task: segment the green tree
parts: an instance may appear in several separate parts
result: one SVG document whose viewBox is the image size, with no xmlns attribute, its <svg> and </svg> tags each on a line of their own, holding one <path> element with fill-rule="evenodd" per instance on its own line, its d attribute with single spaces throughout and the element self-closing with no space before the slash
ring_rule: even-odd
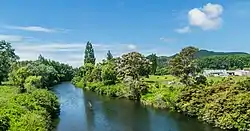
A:
<svg viewBox="0 0 250 131">
<path fill-rule="evenodd" d="M 102 70 L 101 65 L 97 64 L 97 66 L 95 66 L 91 73 L 91 77 L 92 81 L 98 82 L 96 81 L 101 81 L 101 74 Z"/>
<path fill-rule="evenodd" d="M 25 87 L 28 92 L 32 92 L 34 90 L 38 88 L 43 88 L 43 84 L 41 83 L 43 83 L 42 78 L 42 76 L 30 76 L 26 78 L 24 87 Z"/>
<path fill-rule="evenodd" d="M 250 60 L 250 55 L 246 54 L 242 54 L 238 55 L 225 55 L 211 56 L 199 58 L 197 62 L 198 62 L 199 67 L 201 67 L 203 69 L 234 69 L 241 69 L 248 68 L 250 67 L 250 63 L 249 58 Z"/>
<path fill-rule="evenodd" d="M 115 83 L 117 79 L 117 71 L 115 69 L 115 64 L 112 62 L 108 62 L 108 63 L 102 66 L 102 70 L 101 74 L 103 83 L 106 85 L 110 85 L 115 84 Z"/>
<path fill-rule="evenodd" d="M 89 63 L 93 64 L 94 66 L 95 64 L 95 62 L 96 58 L 95 60 L 94 50 L 91 43 L 89 42 L 87 42 L 85 50 L 84 63 L 84 64 Z"/>
<path fill-rule="evenodd" d="M 200 71 L 195 61 L 195 55 L 199 50 L 200 49 L 190 46 L 189 47 L 183 48 L 180 53 L 179 53 L 174 57 L 170 60 L 169 64 L 171 73 L 173 75 L 181 78 L 181 82 L 185 84 L 186 85 L 190 85 L 194 84 L 194 79 Z"/>
<path fill-rule="evenodd" d="M 139 80 L 140 76 L 148 76 L 150 72 L 150 65 L 151 67 L 149 60 L 141 54 L 137 52 L 133 52 L 126 54 L 122 55 L 121 59 L 117 59 L 119 60 L 117 64 L 118 64 L 118 71 L 119 75 L 123 80 L 125 77 L 126 76 L 130 76 L 134 79 Z"/>
<path fill-rule="evenodd" d="M 112 60 L 113 59 L 113 55 L 111 54 L 110 49 L 107 54 L 107 60 Z"/>
<path fill-rule="evenodd" d="M 0 41 L 0 86 L 2 82 L 2 81 L 7 78 L 9 71 L 10 71 L 11 63 L 19 59 L 19 57 L 15 54 L 15 50 L 12 48 L 11 43 L 9 43 L 5 41 Z"/>
<path fill-rule="evenodd" d="M 150 60 L 151 64 L 151 70 L 150 74 L 155 75 L 157 67 L 157 58 L 156 54 L 152 54 L 146 57 Z"/>
<path fill-rule="evenodd" d="M 143 90 L 144 93 L 147 88 L 140 80 L 141 76 L 148 76 L 150 72 L 150 61 L 145 57 L 141 54 L 137 52 L 132 52 L 127 54 L 122 55 L 121 59 L 116 59 L 119 60 L 118 65 L 118 74 L 125 84 L 127 84 L 130 92 L 129 94 L 130 94 L 132 99 L 140 100 L 140 96 Z"/>
<path fill-rule="evenodd" d="M 95 66 L 91 63 L 87 63 L 84 65 L 83 72 L 83 78 L 85 82 L 93 82 L 93 78 L 91 77 L 92 73 L 93 69 L 94 71 Z"/>
</svg>

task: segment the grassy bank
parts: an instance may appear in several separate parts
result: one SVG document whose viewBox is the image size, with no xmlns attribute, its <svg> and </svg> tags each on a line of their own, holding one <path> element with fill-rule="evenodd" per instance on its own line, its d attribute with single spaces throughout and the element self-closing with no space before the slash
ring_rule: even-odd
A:
<svg viewBox="0 0 250 131">
<path fill-rule="evenodd" d="M 59 110 L 59 104 L 57 99 L 55 95 L 51 92 L 45 89 L 34 89 L 32 92 L 20 93 L 20 89 L 16 87 L 4 86 L 0 86 L 0 130 L 3 131 L 7 130 L 14 131 L 47 131 L 52 129 L 52 120 L 58 116 Z"/>
<path fill-rule="evenodd" d="M 242 77 L 223 78 L 219 77 L 214 77 L 208 78 L 207 85 L 198 85 L 195 87 L 187 87 L 177 82 L 178 80 L 171 76 L 151 76 L 148 78 L 144 78 L 143 80 L 148 86 L 148 92 L 145 94 L 141 94 L 141 104 L 152 106 L 156 108 L 169 109 L 175 111 L 182 112 L 187 115 L 191 117 L 197 117 L 199 120 L 204 121 L 222 129 L 227 129 L 231 130 L 236 129 L 242 131 L 248 131 L 250 128 L 250 79 Z M 107 95 L 113 97 L 124 97 L 128 98 L 128 88 L 123 84 L 118 84 L 109 86 L 105 86 L 101 81 L 96 83 L 88 83 L 85 89 L 90 90 L 102 95 Z M 176 81 L 170 84 L 166 84 L 171 81 Z"/>
</svg>

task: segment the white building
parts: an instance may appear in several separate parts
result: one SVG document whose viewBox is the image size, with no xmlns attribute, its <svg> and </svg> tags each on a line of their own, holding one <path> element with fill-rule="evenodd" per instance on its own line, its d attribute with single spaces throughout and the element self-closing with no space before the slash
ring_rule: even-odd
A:
<svg viewBox="0 0 250 131">
<path fill-rule="evenodd" d="M 250 71 L 242 70 L 235 70 L 234 73 L 235 76 L 250 76 Z"/>
<path fill-rule="evenodd" d="M 206 76 L 228 76 L 229 75 L 226 70 L 204 70 L 203 75 Z"/>
<path fill-rule="evenodd" d="M 206 76 L 230 76 L 228 75 L 237 76 L 250 76 L 250 71 L 244 70 L 234 70 L 230 71 L 224 70 L 204 70 L 203 75 Z"/>
</svg>

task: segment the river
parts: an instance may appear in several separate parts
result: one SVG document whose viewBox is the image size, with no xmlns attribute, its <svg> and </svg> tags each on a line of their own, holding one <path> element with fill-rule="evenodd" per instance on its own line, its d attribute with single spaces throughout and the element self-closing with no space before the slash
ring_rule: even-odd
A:
<svg viewBox="0 0 250 131">
<path fill-rule="evenodd" d="M 59 98 L 61 111 L 59 116 L 60 120 L 57 126 L 56 130 L 59 131 L 221 131 L 223 130 L 212 128 L 211 126 L 201 123 L 196 120 L 182 115 L 182 114 L 170 112 L 165 110 L 160 110 L 148 107 L 145 107 L 135 102 L 127 100 L 115 99 L 111 99 L 107 97 L 103 96 L 96 95 L 95 93 L 82 90 L 69 83 L 63 83 L 54 87 L 53 90 Z M 91 101 L 93 106 L 93 110 L 88 109 L 88 101 Z"/>
</svg>

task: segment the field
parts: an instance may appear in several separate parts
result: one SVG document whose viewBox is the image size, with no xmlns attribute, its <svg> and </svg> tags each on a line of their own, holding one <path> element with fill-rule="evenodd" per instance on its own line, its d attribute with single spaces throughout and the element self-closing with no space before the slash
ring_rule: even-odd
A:
<svg viewBox="0 0 250 131">
<path fill-rule="evenodd" d="M 157 83 L 167 84 L 167 82 L 173 82 L 171 81 L 178 82 L 178 78 L 174 76 L 170 75 L 160 76 L 154 75 L 150 75 L 149 78 L 143 78 L 143 81 L 150 83 L 155 83 L 159 82 Z M 232 76 L 228 77 L 207 77 L 208 82 L 213 81 L 213 82 L 217 82 L 221 81 L 226 78 L 231 78 L 237 81 L 240 81 L 245 79 L 247 77 L 243 76 Z"/>
</svg>

